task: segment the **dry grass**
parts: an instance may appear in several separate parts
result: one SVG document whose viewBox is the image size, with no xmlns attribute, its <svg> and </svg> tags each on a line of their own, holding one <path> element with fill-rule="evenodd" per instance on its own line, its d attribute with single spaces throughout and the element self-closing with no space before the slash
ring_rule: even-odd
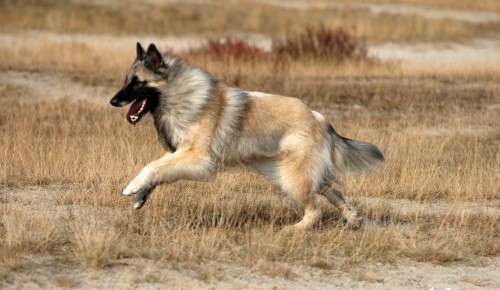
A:
<svg viewBox="0 0 500 290">
<path fill-rule="evenodd" d="M 210 56 L 185 54 L 186 60 L 204 68 L 220 78 L 244 88 L 301 97 L 311 108 L 323 112 L 342 135 L 378 144 L 387 157 L 387 163 L 379 172 L 360 177 L 342 176 L 345 194 L 357 205 L 368 222 L 359 232 L 344 228 L 338 211 L 321 200 L 326 215 L 314 230 L 291 238 L 280 233 L 282 227 L 298 221 L 301 215 L 296 205 L 261 177 L 238 168 L 221 173 L 214 181 L 203 183 L 182 181 L 158 187 L 143 210 L 134 213 L 130 199 L 119 194 L 144 164 L 162 155 L 151 120 L 147 118 L 134 128 L 125 121 L 124 111 L 106 105 L 111 96 L 99 95 L 90 100 L 52 99 L 25 85 L 0 83 L 0 107 L 9 111 L 0 119 L 1 147 L 0 178 L 0 268 L 6 273 L 25 268 L 21 256 L 40 253 L 61 257 L 61 263 L 77 263 L 94 268 L 111 267 L 123 259 L 136 257 L 170 263 L 183 262 L 194 264 L 218 261 L 240 264 L 272 276 L 291 277 L 293 273 L 287 263 L 300 263 L 321 269 L 352 268 L 374 261 L 391 263 L 400 259 L 446 263 L 499 255 L 500 166 L 499 95 L 500 72 L 471 67 L 448 71 L 444 68 L 435 74 L 418 71 L 403 71 L 396 66 L 375 61 L 339 62 L 309 58 L 272 63 L 262 60 L 216 59 Z M 123 81 L 122 77 L 134 56 L 134 44 L 121 47 L 77 42 L 59 42 L 50 36 L 43 41 L 14 38 L 0 44 L 0 71 L 16 70 L 43 73 L 62 81 L 62 73 L 85 85 L 103 85 L 118 89 Z M 74 285 L 78 281 L 55 277 L 55 282 L 63 287 Z M 102 23 L 102 33 L 122 33 L 113 26 Z M 210 269 L 201 271 L 200 280 L 217 278 Z M 416 205 L 410 211 L 401 211 L 400 200 Z M 371 280 L 379 278 L 360 273 L 359 280 Z M 79 23 L 74 30 L 93 32 Z M 160 280 L 152 274 L 137 279 Z M 15 21 L 0 17 L 4 23 L 11 25 Z M 34 28 L 32 21 L 19 29 Z M 64 83 L 48 83 L 56 88 Z M 71 21 L 52 17 L 71 25 Z M 7 273 L 1 280 L 9 281 Z"/>
<path fill-rule="evenodd" d="M 260 33 L 278 38 L 286 34 L 296 34 L 302 32 L 304 27 L 322 22 L 331 27 L 344 27 L 362 39 L 370 43 L 389 41 L 440 41 L 465 40 L 486 35 L 499 30 L 499 22 L 477 24 L 469 23 L 446 18 L 438 19 L 427 18 L 419 14 L 403 15 L 388 13 L 372 13 L 369 9 L 358 7 L 347 7 L 315 8 L 306 10 L 285 8 L 263 2 L 243 1 L 235 5 L 228 1 L 202 2 L 177 2 L 156 6 L 152 4 L 139 4 L 135 1 L 121 1 L 111 5 L 88 4 L 81 2 L 62 4 L 59 1 L 46 1 L 34 1 L 29 6 L 24 2 L 9 1 L 0 7 L 0 24 L 4 32 L 16 32 L 30 30 L 46 30 L 69 33 L 103 33 L 116 35 L 131 34 L 180 35 L 204 35 L 219 36 L 242 32 L 249 33 Z"/>
<path fill-rule="evenodd" d="M 256 62 L 247 70 L 239 67 L 241 86 L 302 97 L 312 107 L 325 113 L 340 132 L 355 139 L 368 140 L 379 145 L 386 154 L 387 164 L 380 172 L 363 177 L 343 177 L 347 195 L 359 205 L 362 213 L 376 223 L 360 231 L 343 229 L 338 211 L 323 203 L 327 213 L 321 225 L 311 232 L 291 239 L 278 233 L 280 228 L 301 218 L 298 208 L 259 176 L 239 170 L 229 170 L 210 183 L 180 182 L 158 188 L 145 208 L 138 212 L 132 212 L 130 200 L 118 194 L 143 165 L 162 154 L 150 119 L 132 129 L 126 122 L 121 111 L 91 102 L 66 100 L 33 102 L 20 88 L 13 96 L 11 87 L 3 87 L 0 93 L 0 106 L 17 113 L 5 115 L 0 124 L 2 146 L 5 150 L 0 169 L 2 175 L 1 215 L 2 251 L 6 257 L 26 253 L 55 253 L 72 257 L 91 267 L 105 267 L 124 257 L 139 257 L 177 261 L 221 260 L 246 264 L 253 260 L 257 268 L 275 275 L 287 275 L 286 269 L 264 261 L 290 262 L 326 260 L 331 262 L 348 259 L 342 267 L 351 267 L 368 260 L 391 262 L 403 256 L 419 261 L 450 262 L 478 256 L 498 255 L 498 218 L 484 213 L 462 214 L 460 204 L 466 201 L 486 205 L 499 198 L 499 131 L 492 126 L 499 121 L 497 111 L 488 107 L 498 102 L 497 86 L 499 75 L 420 76 L 414 79 L 398 73 L 390 75 L 381 68 L 382 77 L 331 78 L 332 70 L 324 69 L 324 75 L 309 74 L 310 64 L 294 64 L 294 73 L 274 70 L 269 63 Z M 402 213 L 391 207 L 376 207 L 364 202 L 365 197 L 385 199 L 402 199 L 431 204 L 444 200 L 447 205 L 441 212 L 416 212 Z M 208 58 L 201 61 L 217 75 L 223 76 L 229 72 Z M 35 192 L 36 200 L 30 197 L 30 187 Z"/>
</svg>

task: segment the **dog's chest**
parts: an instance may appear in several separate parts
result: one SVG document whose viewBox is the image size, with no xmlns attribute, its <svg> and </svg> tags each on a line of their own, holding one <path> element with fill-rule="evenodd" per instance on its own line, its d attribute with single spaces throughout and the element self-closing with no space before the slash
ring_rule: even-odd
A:
<svg viewBox="0 0 500 290">
<path fill-rule="evenodd" d="M 176 151 L 179 146 L 184 138 L 186 129 L 184 125 L 174 118 L 172 118 L 167 115 L 159 116 L 158 117 L 154 116 L 154 124 L 157 131 L 158 137 L 160 142 L 164 148 L 168 151 Z"/>
</svg>

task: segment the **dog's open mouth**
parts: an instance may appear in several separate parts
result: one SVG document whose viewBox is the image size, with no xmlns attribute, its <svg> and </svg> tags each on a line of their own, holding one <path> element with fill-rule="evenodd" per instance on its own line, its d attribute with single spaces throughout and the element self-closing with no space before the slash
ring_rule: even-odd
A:
<svg viewBox="0 0 500 290">
<path fill-rule="evenodd" d="M 134 125 L 141 120 L 144 115 L 148 112 L 148 103 L 147 98 L 143 98 L 145 99 L 139 99 L 137 100 L 131 105 L 126 117 L 129 122 Z"/>
</svg>

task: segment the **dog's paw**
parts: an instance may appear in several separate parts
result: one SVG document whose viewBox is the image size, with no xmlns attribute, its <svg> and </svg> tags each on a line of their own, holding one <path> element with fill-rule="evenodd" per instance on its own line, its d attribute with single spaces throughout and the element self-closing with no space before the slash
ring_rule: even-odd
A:
<svg viewBox="0 0 500 290">
<path fill-rule="evenodd" d="M 134 209 L 137 210 L 143 207 L 143 206 L 146 202 L 149 196 L 150 191 L 145 189 L 143 189 L 138 192 L 133 205 Z"/>
</svg>

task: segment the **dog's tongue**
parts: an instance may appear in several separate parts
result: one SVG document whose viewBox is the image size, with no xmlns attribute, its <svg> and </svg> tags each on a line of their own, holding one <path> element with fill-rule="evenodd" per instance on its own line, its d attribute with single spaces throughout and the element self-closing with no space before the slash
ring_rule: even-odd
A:
<svg viewBox="0 0 500 290">
<path fill-rule="evenodd" d="M 129 122 L 134 125 L 136 125 L 134 124 L 140 121 L 140 120 L 147 111 L 146 108 L 147 103 L 147 99 L 142 99 L 144 100 L 137 100 L 131 105 L 126 117 L 128 121 Z"/>
</svg>

